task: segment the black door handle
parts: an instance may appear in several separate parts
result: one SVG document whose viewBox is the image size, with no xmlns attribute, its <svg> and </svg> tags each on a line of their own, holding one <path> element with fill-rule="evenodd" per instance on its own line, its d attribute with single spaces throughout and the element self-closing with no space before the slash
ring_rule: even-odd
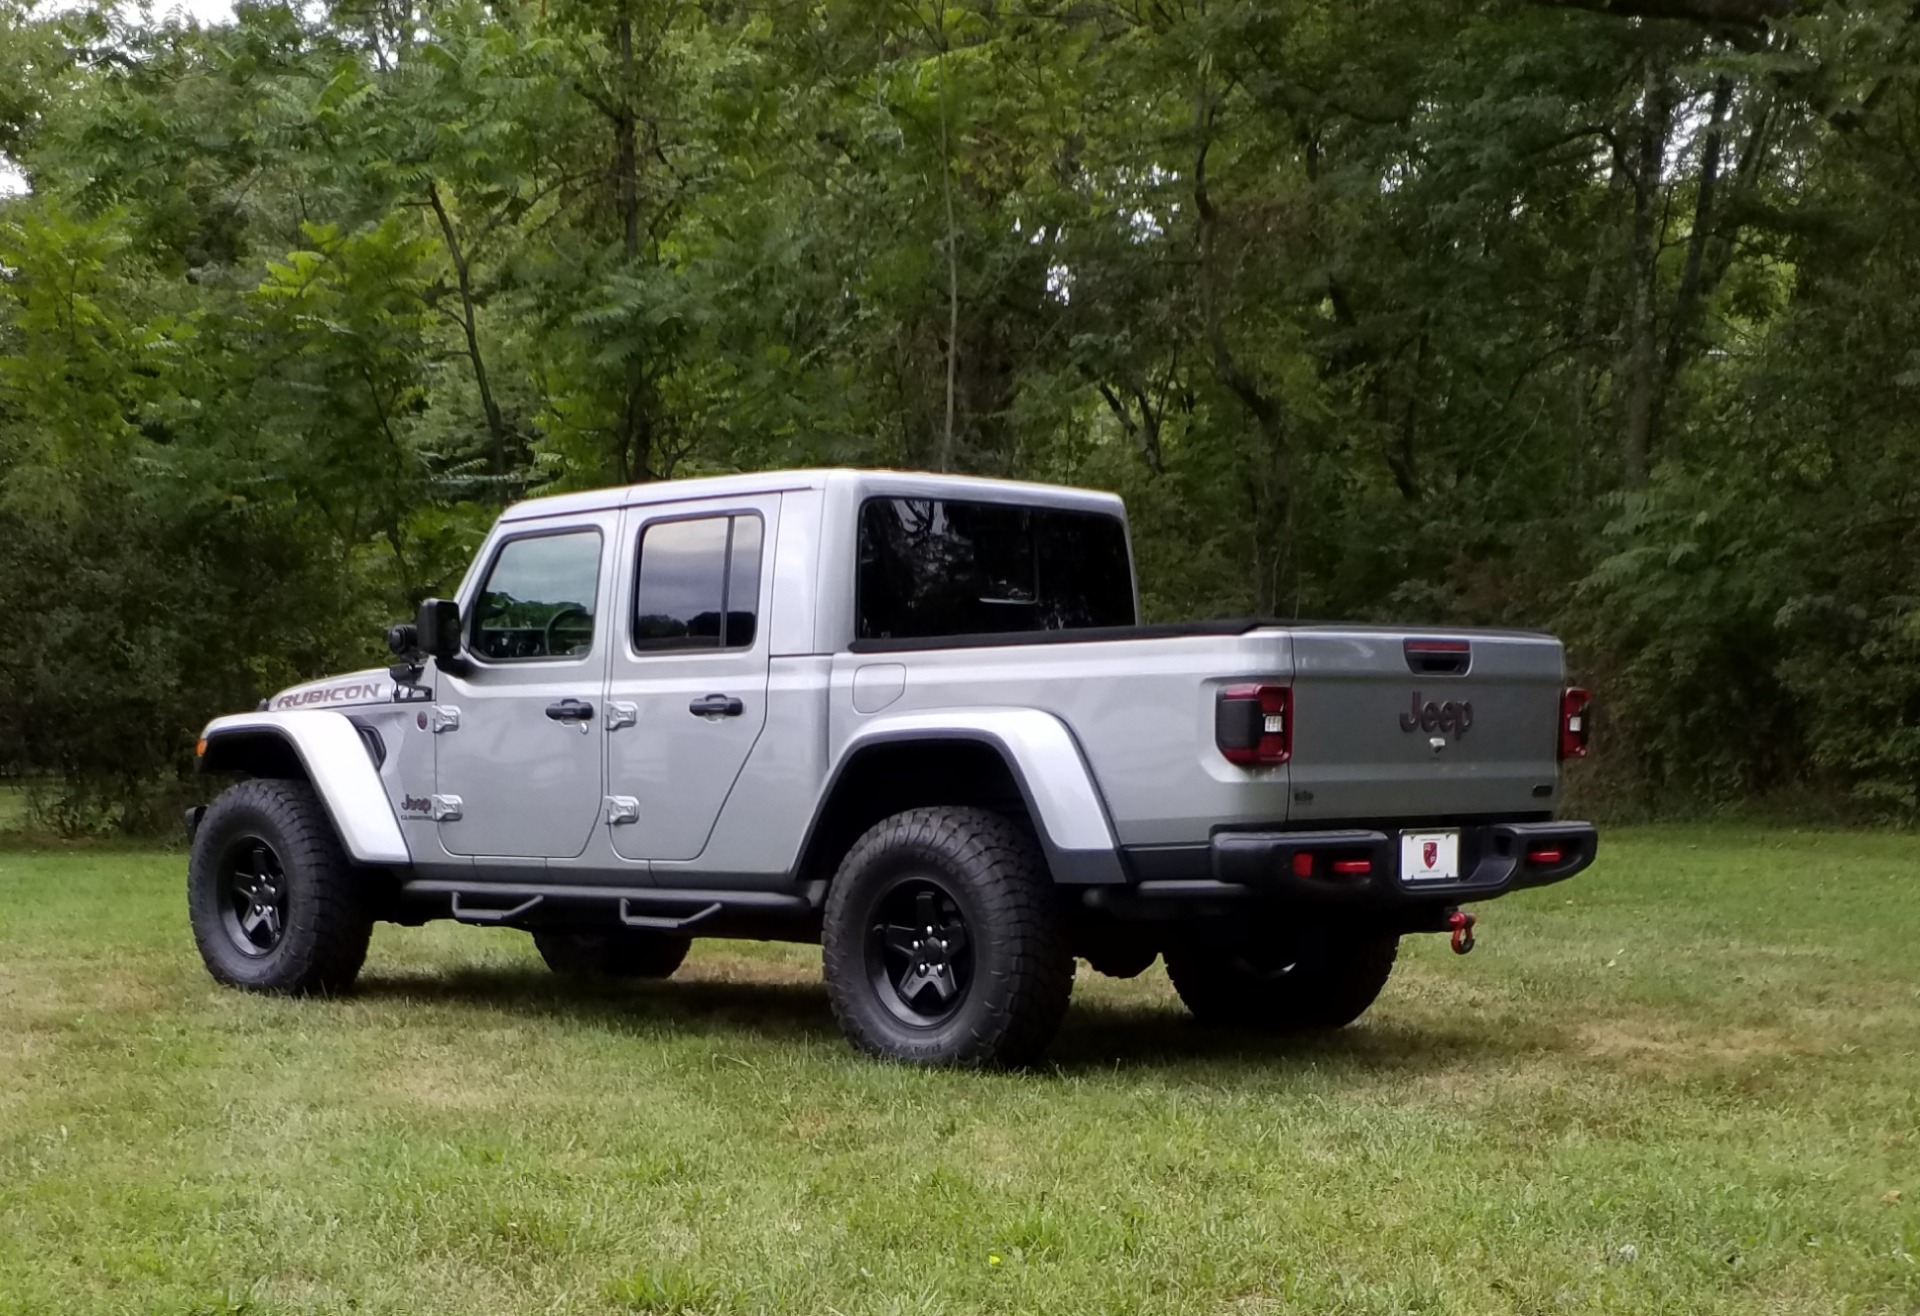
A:
<svg viewBox="0 0 1920 1316">
<path fill-rule="evenodd" d="M 593 716 L 593 708 L 591 704 L 575 698 L 564 698 L 548 705 L 545 710 L 545 714 L 549 719 L 561 722 L 581 722 L 590 721 Z"/>
<path fill-rule="evenodd" d="M 736 697 L 715 694 L 693 700 L 688 707 L 694 715 L 710 717 L 718 716 L 733 717 L 740 716 L 744 711 L 743 701 Z"/>
</svg>

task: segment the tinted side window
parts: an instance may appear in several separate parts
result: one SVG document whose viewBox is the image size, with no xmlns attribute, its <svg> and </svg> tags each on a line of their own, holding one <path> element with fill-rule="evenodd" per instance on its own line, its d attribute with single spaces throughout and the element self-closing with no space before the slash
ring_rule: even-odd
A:
<svg viewBox="0 0 1920 1316">
<path fill-rule="evenodd" d="M 947 500 L 873 499 L 861 511 L 857 589 L 858 633 L 861 638 L 914 638 L 1132 625 L 1136 621 L 1124 527 L 1117 518 L 1101 514 Z"/>
<path fill-rule="evenodd" d="M 593 530 L 514 539 L 502 545 L 479 592 L 471 624 L 470 643 L 476 653 L 487 660 L 500 661 L 583 655 L 591 652 L 594 635 L 594 612 L 601 551 L 600 535 Z"/>
<path fill-rule="evenodd" d="M 642 532 L 636 590 L 634 645 L 640 651 L 739 648 L 750 647 L 755 638 L 762 549 L 762 522 L 758 516 L 745 514 L 663 522 L 648 525 Z"/>
</svg>

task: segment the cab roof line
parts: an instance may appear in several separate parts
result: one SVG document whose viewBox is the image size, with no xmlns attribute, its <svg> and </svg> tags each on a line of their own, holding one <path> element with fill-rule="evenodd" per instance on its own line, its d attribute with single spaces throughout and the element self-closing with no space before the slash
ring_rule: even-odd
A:
<svg viewBox="0 0 1920 1316">
<path fill-rule="evenodd" d="M 930 495 L 999 497 L 1028 503 L 1053 497 L 1083 506 L 1110 505 L 1115 514 L 1125 516 L 1120 497 L 1110 492 L 987 477 L 879 468 L 821 468 L 813 469 L 743 473 L 604 488 L 532 499 L 510 507 L 499 517 L 502 522 L 519 522 L 618 510 L 628 507 L 716 500 L 822 489 L 832 485 L 865 484 L 877 496 Z"/>
</svg>

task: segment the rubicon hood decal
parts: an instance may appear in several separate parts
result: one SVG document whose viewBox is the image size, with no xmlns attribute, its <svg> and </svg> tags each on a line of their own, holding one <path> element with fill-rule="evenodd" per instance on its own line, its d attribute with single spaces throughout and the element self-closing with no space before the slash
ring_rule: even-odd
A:
<svg viewBox="0 0 1920 1316">
<path fill-rule="evenodd" d="M 290 688 L 275 695 L 268 702 L 268 708 L 274 711 L 286 711 L 304 708 L 325 708 L 364 704 L 394 702 L 396 685 L 385 671 L 378 669 L 363 671 Z"/>
</svg>

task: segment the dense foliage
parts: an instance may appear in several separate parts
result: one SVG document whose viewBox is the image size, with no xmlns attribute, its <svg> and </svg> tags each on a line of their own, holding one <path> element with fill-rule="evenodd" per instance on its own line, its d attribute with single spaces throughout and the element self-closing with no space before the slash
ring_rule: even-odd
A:
<svg viewBox="0 0 1920 1316">
<path fill-rule="evenodd" d="M 1683 806 L 1802 789 L 1911 815 L 1920 768 L 1920 12 L 1904 0 L 1533 0 L 886 0 L 747 6 L 723 0 L 341 1 L 301 8 L 243 3 L 231 26 L 0 5 L 0 151 L 31 183 L 0 206 L 0 771 L 52 773 L 56 819 L 69 827 L 141 823 L 205 719 L 293 679 L 373 660 L 378 623 L 454 580 L 497 505 L 529 492 L 797 463 L 882 463 L 1035 477 L 1116 488 L 1131 500 L 1149 610 L 1553 626 L 1606 703 L 1604 785 L 1616 802 Z"/>
</svg>

